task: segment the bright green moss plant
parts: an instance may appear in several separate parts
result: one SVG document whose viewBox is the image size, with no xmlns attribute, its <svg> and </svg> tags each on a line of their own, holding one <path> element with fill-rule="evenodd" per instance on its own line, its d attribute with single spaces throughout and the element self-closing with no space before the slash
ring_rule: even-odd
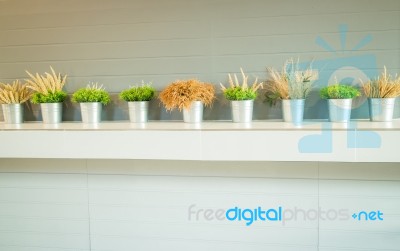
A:
<svg viewBox="0 0 400 251">
<path fill-rule="evenodd" d="M 33 104 L 48 103 L 58 103 L 62 102 L 66 99 L 67 95 L 67 93 L 63 91 L 57 91 L 55 92 L 50 92 L 47 94 L 38 93 L 34 93 L 32 96 L 31 101 Z"/>
<path fill-rule="evenodd" d="M 135 86 L 128 89 L 122 91 L 119 95 L 120 99 L 128 102 L 132 102 L 149 101 L 155 96 L 155 88 L 151 86 L 151 83 L 142 83 L 142 85 L 140 86 Z"/>
<path fill-rule="evenodd" d="M 257 92 L 252 89 L 246 88 L 245 90 L 243 87 L 239 86 L 235 86 L 235 87 L 228 88 L 224 91 L 224 95 L 227 100 L 233 101 L 248 100 L 252 100 L 256 99 L 257 95 Z"/>
<path fill-rule="evenodd" d="M 351 99 L 357 97 L 361 95 L 360 91 L 356 88 L 348 85 L 338 83 L 336 84 L 325 87 L 320 90 L 320 97 L 324 99 Z"/>
<path fill-rule="evenodd" d="M 100 86 L 96 83 L 90 83 L 86 88 L 82 88 L 73 93 L 72 97 L 72 101 L 77 103 L 98 102 L 102 103 L 103 105 L 107 105 L 111 100 L 108 92 L 100 85 Z"/>
</svg>

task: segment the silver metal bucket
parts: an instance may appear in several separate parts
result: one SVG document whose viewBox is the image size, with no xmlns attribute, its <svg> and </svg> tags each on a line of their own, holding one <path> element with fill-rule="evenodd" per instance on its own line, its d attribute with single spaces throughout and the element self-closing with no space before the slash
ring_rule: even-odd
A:
<svg viewBox="0 0 400 251">
<path fill-rule="evenodd" d="M 392 121 L 393 117 L 394 107 L 396 98 L 369 98 L 368 101 L 369 105 L 370 119 L 372 121 Z"/>
<path fill-rule="evenodd" d="M 7 124 L 18 124 L 23 123 L 23 120 L 24 108 L 22 104 L 2 104 L 2 109 L 4 118 L 4 122 Z"/>
<path fill-rule="evenodd" d="M 189 123 L 201 123 L 203 119 L 203 103 L 200 101 L 193 101 L 188 109 L 183 109 L 183 116 L 184 122 Z"/>
<path fill-rule="evenodd" d="M 130 122 L 135 123 L 146 123 L 148 120 L 148 101 L 139 101 L 135 102 L 128 102 L 129 114 Z"/>
<path fill-rule="evenodd" d="M 41 111 L 42 115 L 43 123 L 48 124 L 56 124 L 61 122 L 62 120 L 62 103 L 42 103 L 40 104 L 41 108 Z"/>
<path fill-rule="evenodd" d="M 80 104 L 82 118 L 82 122 L 88 124 L 92 124 L 99 123 L 101 122 L 102 104 L 99 102 L 85 102 Z"/>
<path fill-rule="evenodd" d="M 232 120 L 236 123 L 248 123 L 252 121 L 253 109 L 254 100 L 244 100 L 240 101 L 231 101 Z"/>
<path fill-rule="evenodd" d="M 283 120 L 286 122 L 291 122 L 295 124 L 299 124 L 302 123 L 303 119 L 304 111 L 305 99 L 286 99 L 282 100 L 282 110 Z"/>
<path fill-rule="evenodd" d="M 328 99 L 329 117 L 331 122 L 348 122 L 350 119 L 351 115 L 352 99 Z"/>
</svg>

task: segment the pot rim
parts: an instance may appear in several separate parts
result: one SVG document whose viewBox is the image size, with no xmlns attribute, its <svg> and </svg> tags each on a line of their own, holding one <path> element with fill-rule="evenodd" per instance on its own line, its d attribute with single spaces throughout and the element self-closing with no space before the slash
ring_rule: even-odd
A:
<svg viewBox="0 0 400 251">
<path fill-rule="evenodd" d="M 79 102 L 79 104 L 101 104 L 101 102 Z"/>
</svg>

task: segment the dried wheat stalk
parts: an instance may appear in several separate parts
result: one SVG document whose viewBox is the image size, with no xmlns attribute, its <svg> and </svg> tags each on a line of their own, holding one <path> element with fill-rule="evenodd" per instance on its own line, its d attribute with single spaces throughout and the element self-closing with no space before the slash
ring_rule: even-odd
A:
<svg viewBox="0 0 400 251">
<path fill-rule="evenodd" d="M 50 65 L 51 73 L 52 74 L 48 74 L 46 71 L 44 75 L 40 75 L 37 73 L 34 75 L 27 71 L 26 72 L 30 77 L 32 79 L 26 79 L 28 86 L 26 86 L 36 92 L 46 95 L 49 93 L 54 93 L 62 90 L 62 89 L 66 82 L 67 75 L 66 74 L 63 78 L 60 73 L 56 74 L 53 68 Z"/>
<path fill-rule="evenodd" d="M 242 68 L 240 68 L 241 73 L 242 77 L 242 84 L 240 84 L 236 75 L 237 74 L 233 74 L 234 80 L 232 78 L 231 74 L 228 74 L 229 89 L 230 88 L 240 87 L 243 89 L 251 89 L 254 91 L 256 91 L 263 88 L 263 84 L 262 82 L 258 83 L 258 79 L 257 77 L 251 86 L 248 85 L 248 76 L 245 75 Z M 225 91 L 227 88 L 221 82 L 220 84 L 222 91 Z"/>
<path fill-rule="evenodd" d="M 384 71 L 382 73 L 378 78 L 374 80 L 370 80 L 364 83 L 361 80 L 363 90 L 366 96 L 370 98 L 392 98 L 400 96 L 400 76 L 396 76 L 392 79 L 391 75 L 387 73 L 387 71 L 386 67 L 384 67 Z"/>
<path fill-rule="evenodd" d="M 318 79 L 318 72 L 314 70 L 310 67 L 305 70 L 299 70 L 299 58 L 296 63 L 293 59 L 290 59 L 285 62 L 280 72 L 273 68 L 267 68 L 270 78 L 268 82 L 267 91 L 278 95 L 280 99 L 303 99 L 307 96 L 310 91 L 312 87 L 313 82 Z"/>
<path fill-rule="evenodd" d="M 105 89 L 101 83 L 99 86 L 98 82 L 89 82 L 89 83 L 86 87 L 86 89 L 91 90 L 105 90 Z"/>
<path fill-rule="evenodd" d="M 5 83 L 7 84 L 1 83 L 0 84 L 0 103 L 5 104 L 16 104 L 23 103 L 30 99 L 31 95 L 31 93 L 26 84 L 21 84 L 19 80 L 15 80 L 11 84 Z"/>
<path fill-rule="evenodd" d="M 267 68 L 267 70 L 270 76 L 270 80 L 267 83 L 267 88 L 269 92 L 275 93 L 279 95 L 281 99 L 289 99 L 289 88 L 288 79 L 286 76 L 286 67 L 284 66 L 281 73 L 273 68 Z"/>
</svg>

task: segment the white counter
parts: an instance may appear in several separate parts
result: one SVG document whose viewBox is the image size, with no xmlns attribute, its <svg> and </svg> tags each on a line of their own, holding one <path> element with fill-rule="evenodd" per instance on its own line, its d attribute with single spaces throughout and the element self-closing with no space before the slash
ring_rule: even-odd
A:
<svg viewBox="0 0 400 251">
<path fill-rule="evenodd" d="M 206 122 L 198 126 L 175 122 L 152 122 L 142 127 L 126 123 L 101 123 L 97 128 L 91 128 L 80 123 L 64 123 L 57 126 L 45 126 L 40 123 L 26 123 L 17 128 L 0 124 L 0 251 L 64 251 L 68 250 L 91 251 L 163 250 L 181 250 L 284 251 L 334 251 L 398 250 L 400 223 L 400 167 L 398 154 L 399 122 L 386 124 L 365 122 L 347 125 L 316 122 L 299 127 L 280 122 L 255 122 L 247 127 L 229 122 Z M 242 208 L 275 208 L 282 206 L 288 212 L 299 212 L 299 216 L 283 222 L 258 221 L 249 226 L 242 221 L 210 220 L 205 217 L 205 211 L 227 210 L 236 206 Z M 377 210 L 384 213 L 384 221 L 358 221 L 350 216 L 354 213 Z M 312 141 L 310 150 L 328 150 L 331 145 L 332 153 L 299 153 L 299 142 L 303 142 L 302 138 L 326 140 L 320 145 Z M 301 217 L 301 212 L 332 212 L 336 214 L 341 209 L 349 219 Z M 366 146 L 377 142 L 364 134 L 372 133 L 380 139 L 378 148 L 348 148 L 348 142 L 355 143 L 356 139 Z M 398 163 L 356 163 L 356 161 L 378 161 Z"/>
<path fill-rule="evenodd" d="M 197 125 L 180 122 L 150 122 L 146 124 L 132 124 L 128 122 L 103 122 L 97 125 L 87 125 L 75 122 L 63 123 L 56 125 L 45 125 L 41 123 L 26 123 L 19 125 L 0 124 L 0 158 L 59 158 L 82 159 L 162 159 L 176 160 L 259 161 L 328 161 L 351 162 L 400 162 L 400 157 L 396 147 L 400 145 L 400 120 L 390 122 L 353 121 L 349 123 L 331 123 L 323 121 L 308 121 L 300 126 L 278 121 L 256 121 L 250 124 L 237 124 L 229 121 L 205 122 Z"/>
</svg>

